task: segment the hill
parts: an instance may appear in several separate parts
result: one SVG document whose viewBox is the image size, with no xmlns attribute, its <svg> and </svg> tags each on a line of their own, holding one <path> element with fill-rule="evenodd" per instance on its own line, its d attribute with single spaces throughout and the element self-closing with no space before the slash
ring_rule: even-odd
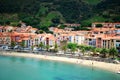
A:
<svg viewBox="0 0 120 80">
<path fill-rule="evenodd" d="M 42 29 L 45 29 L 50 26 L 54 26 L 60 23 L 81 23 L 83 27 L 84 26 L 90 26 L 91 23 L 97 21 L 114 22 L 119 22 L 120 20 L 120 1 L 118 0 L 16 0 L 0 0 L 0 24 L 3 25 L 11 25 L 15 26 L 19 25 L 19 21 L 23 21 L 24 22 L 28 25 Z"/>
</svg>

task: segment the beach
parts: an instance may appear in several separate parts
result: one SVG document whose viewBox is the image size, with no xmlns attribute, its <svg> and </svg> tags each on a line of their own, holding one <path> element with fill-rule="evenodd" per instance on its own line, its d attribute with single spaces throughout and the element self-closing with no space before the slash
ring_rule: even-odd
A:
<svg viewBox="0 0 120 80">
<path fill-rule="evenodd" d="M 27 53 L 11 52 L 2 52 L 4 53 L 0 53 L 1 56 L 15 56 L 22 57 L 35 58 L 40 59 L 51 60 L 60 61 L 72 63 L 83 65 L 92 67 L 95 68 L 93 67 L 99 68 L 110 71 L 115 72 L 116 73 L 119 69 L 120 71 L 120 64 L 115 64 L 111 63 L 101 62 L 89 60 L 85 60 L 72 58 L 63 57 L 53 56 L 43 55 L 39 54 Z"/>
</svg>

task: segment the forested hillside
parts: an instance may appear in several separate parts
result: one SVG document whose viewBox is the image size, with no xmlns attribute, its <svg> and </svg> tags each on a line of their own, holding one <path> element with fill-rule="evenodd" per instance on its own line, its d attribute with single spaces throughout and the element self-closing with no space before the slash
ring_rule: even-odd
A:
<svg viewBox="0 0 120 80">
<path fill-rule="evenodd" d="M 83 27 L 84 26 L 90 26 L 92 22 L 100 21 L 101 22 L 119 22 L 120 20 L 120 0 L 0 0 L 0 25 L 11 25 L 15 26 L 19 25 L 19 22 L 22 21 L 26 23 L 28 25 L 42 29 L 45 29 L 50 26 L 54 26 L 60 23 L 81 23 Z"/>
</svg>

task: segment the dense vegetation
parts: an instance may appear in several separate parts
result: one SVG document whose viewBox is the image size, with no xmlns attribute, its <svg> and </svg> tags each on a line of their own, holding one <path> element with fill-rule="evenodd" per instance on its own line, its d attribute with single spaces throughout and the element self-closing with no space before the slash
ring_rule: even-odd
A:
<svg viewBox="0 0 120 80">
<path fill-rule="evenodd" d="M 116 22 L 120 21 L 120 1 L 118 0 L 0 0 L 0 24 L 3 25 L 11 25 L 15 26 L 19 25 L 19 22 L 22 21 L 26 23 L 28 25 L 32 25 L 30 26 L 36 27 L 40 29 L 46 30 L 49 26 L 55 26 L 60 23 L 81 23 L 83 27 L 84 26 L 90 26 L 92 22 L 98 21 L 101 22 Z"/>
</svg>

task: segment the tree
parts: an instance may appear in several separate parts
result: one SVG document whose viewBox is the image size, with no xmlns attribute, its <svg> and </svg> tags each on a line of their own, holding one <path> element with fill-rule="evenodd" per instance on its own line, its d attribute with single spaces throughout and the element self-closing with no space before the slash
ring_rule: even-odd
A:
<svg viewBox="0 0 120 80">
<path fill-rule="evenodd" d="M 23 47 L 25 47 L 25 41 L 22 41 L 20 45 Z"/>
<path fill-rule="evenodd" d="M 96 27 L 102 27 L 104 25 L 100 24 L 96 24 Z"/>
<path fill-rule="evenodd" d="M 68 41 L 64 40 L 60 42 L 60 49 L 64 51 L 64 54 L 66 52 L 67 48 L 67 42 Z"/>
<path fill-rule="evenodd" d="M 65 52 L 63 53 L 65 53 L 67 49 L 67 46 L 65 45 L 60 48 Z"/>
<path fill-rule="evenodd" d="M 107 53 L 108 53 L 108 49 L 104 48 L 103 48 L 100 53 L 102 56 L 103 57 L 105 58 Z"/>
<path fill-rule="evenodd" d="M 115 56 L 115 54 L 116 56 L 118 52 L 116 48 L 111 48 L 109 51 L 109 53 L 112 57 L 113 55 L 113 59 Z"/>
<path fill-rule="evenodd" d="M 40 48 L 41 48 L 41 51 L 44 46 L 42 42 L 39 42 L 41 43 L 37 46 Z"/>
<path fill-rule="evenodd" d="M 48 44 L 45 46 L 47 50 L 48 51 L 50 47 Z"/>
<path fill-rule="evenodd" d="M 61 29 L 65 29 L 63 28 L 68 27 L 62 24 L 58 27 Z"/>
<path fill-rule="evenodd" d="M 84 56 L 84 54 L 88 48 L 86 47 L 88 46 L 83 45 L 79 45 L 79 48 L 83 54 Z"/>
<path fill-rule="evenodd" d="M 67 47 L 69 47 L 67 48 L 71 50 L 71 54 L 73 52 L 74 53 L 75 52 L 77 48 L 77 44 L 75 43 L 68 43 Z"/>
<path fill-rule="evenodd" d="M 54 51 L 57 52 L 58 50 L 58 46 L 55 42 L 54 49 Z"/>
<path fill-rule="evenodd" d="M 33 51 L 34 47 L 35 46 L 31 46 L 32 51 Z"/>
<path fill-rule="evenodd" d="M 35 32 L 38 34 L 41 34 L 45 32 L 43 30 L 39 30 Z"/>
<path fill-rule="evenodd" d="M 81 51 L 83 53 L 83 57 L 85 53 L 85 48 L 82 48 Z"/>
<path fill-rule="evenodd" d="M 95 53 L 97 53 L 96 48 L 93 47 L 91 50 L 93 52 L 93 56 L 97 54 Z"/>
<path fill-rule="evenodd" d="M 12 48 L 13 47 L 17 44 L 13 41 L 11 43 Z"/>
</svg>

